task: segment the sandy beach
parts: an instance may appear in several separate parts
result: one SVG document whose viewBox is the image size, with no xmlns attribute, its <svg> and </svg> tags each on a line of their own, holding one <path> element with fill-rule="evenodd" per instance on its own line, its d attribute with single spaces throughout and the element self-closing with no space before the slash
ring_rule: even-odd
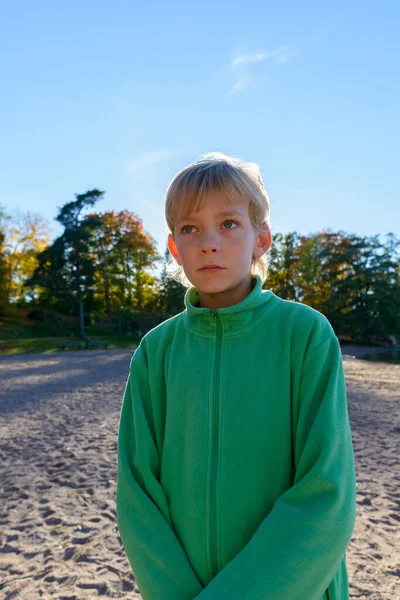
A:
<svg viewBox="0 0 400 600">
<path fill-rule="evenodd" d="M 102 350 L 0 357 L 0 443 L 1 477 L 0 500 L 0 597 L 5 600 L 18 599 L 34 600 L 39 599 L 73 600 L 103 598 L 131 599 L 140 597 L 117 531 L 115 506 L 117 429 L 122 396 L 133 349 L 110 351 Z M 400 365 L 356 360 L 357 349 L 348 347 L 343 352 L 357 473 L 357 520 L 347 555 L 351 598 L 362 600 L 400 600 Z"/>
</svg>

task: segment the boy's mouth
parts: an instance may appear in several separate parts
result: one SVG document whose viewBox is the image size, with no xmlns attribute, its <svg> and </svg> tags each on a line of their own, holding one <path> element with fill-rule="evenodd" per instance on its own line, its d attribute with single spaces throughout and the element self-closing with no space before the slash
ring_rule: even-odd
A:
<svg viewBox="0 0 400 600">
<path fill-rule="evenodd" d="M 200 269 L 200 271 L 209 272 L 207 271 L 212 271 L 223 270 L 224 268 L 217 265 L 209 265 L 211 266 L 206 266 Z"/>
</svg>

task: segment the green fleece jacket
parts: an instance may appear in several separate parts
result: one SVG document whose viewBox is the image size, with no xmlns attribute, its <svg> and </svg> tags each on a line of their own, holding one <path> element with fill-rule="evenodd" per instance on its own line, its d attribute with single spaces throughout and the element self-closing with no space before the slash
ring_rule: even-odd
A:
<svg viewBox="0 0 400 600">
<path fill-rule="evenodd" d="M 348 600 L 349 594 L 345 554 L 356 519 L 356 490 L 354 458 L 341 353 L 337 337 L 326 317 L 307 305 L 279 298 L 270 290 L 263 290 L 261 277 L 254 276 L 250 295 L 235 305 L 214 310 L 199 307 L 199 295 L 195 286 L 186 290 L 184 311 L 155 327 L 143 337 L 131 361 L 121 410 L 118 441 L 117 519 L 121 538 L 143 600 Z"/>
</svg>

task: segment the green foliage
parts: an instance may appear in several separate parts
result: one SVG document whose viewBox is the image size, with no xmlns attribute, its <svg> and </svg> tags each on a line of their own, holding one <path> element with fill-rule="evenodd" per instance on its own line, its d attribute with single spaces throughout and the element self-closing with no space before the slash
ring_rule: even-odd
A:
<svg viewBox="0 0 400 600">
<path fill-rule="evenodd" d="M 26 283 L 26 287 L 39 287 L 39 302 L 56 309 L 77 313 L 79 321 L 79 331 L 83 338 L 85 334 L 84 311 L 84 302 L 92 297 L 93 293 L 94 273 L 94 262 L 90 252 L 92 231 L 102 223 L 96 217 L 82 218 L 81 214 L 84 209 L 93 206 L 105 193 L 94 188 L 84 194 L 75 194 L 76 200 L 66 204 L 60 209 L 56 218 L 65 228 L 63 234 L 56 239 L 52 245 L 47 248 L 38 255 L 39 264 L 33 275 Z"/>
<path fill-rule="evenodd" d="M 168 244 L 164 254 L 164 266 L 161 274 L 160 281 L 159 303 L 158 305 L 159 309 L 173 315 L 177 314 L 185 309 L 184 301 L 184 297 L 187 290 L 182 284 L 174 280 L 169 279 L 166 272 L 166 263 L 169 256 Z"/>
</svg>

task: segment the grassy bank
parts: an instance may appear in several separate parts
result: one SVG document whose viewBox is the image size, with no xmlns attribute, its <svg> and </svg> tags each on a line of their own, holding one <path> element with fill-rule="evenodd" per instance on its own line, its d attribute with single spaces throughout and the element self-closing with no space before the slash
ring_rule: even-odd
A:
<svg viewBox="0 0 400 600">
<path fill-rule="evenodd" d="M 36 338 L 17 340 L 12 339 L 0 341 L 0 356 L 21 354 L 24 353 L 45 353 L 47 354 L 62 351 L 62 346 L 63 342 L 80 341 L 78 338 L 74 339 L 63 337 L 48 337 L 46 338 Z M 97 337 L 91 336 L 90 339 L 94 342 L 99 340 L 108 342 L 108 349 L 125 348 L 136 348 L 139 343 L 139 339 L 135 336 L 118 337 L 106 336 Z M 98 348 L 90 349 L 66 348 L 65 352 L 94 352 Z"/>
</svg>

